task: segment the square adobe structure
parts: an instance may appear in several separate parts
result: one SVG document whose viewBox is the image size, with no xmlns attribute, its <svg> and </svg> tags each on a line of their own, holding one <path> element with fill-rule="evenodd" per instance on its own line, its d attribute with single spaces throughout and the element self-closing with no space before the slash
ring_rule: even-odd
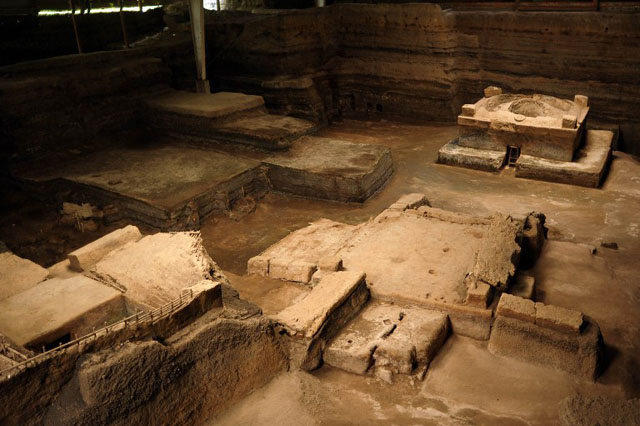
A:
<svg viewBox="0 0 640 426">
<path fill-rule="evenodd" d="M 474 104 L 464 104 L 458 117 L 459 137 L 446 144 L 439 150 L 438 163 L 496 172 L 506 164 L 515 167 L 515 176 L 598 188 L 604 177 L 610 158 L 614 133 L 607 131 L 586 129 L 586 121 L 589 110 L 588 97 L 576 94 L 573 101 L 540 94 L 527 95 L 519 94 L 503 94 L 501 89 L 496 87 L 486 87 L 483 98 Z"/>
<path fill-rule="evenodd" d="M 519 147 L 522 154 L 560 161 L 572 161 L 576 150 L 581 144 L 589 110 L 587 97 L 577 94 L 573 101 L 540 94 L 529 95 L 517 94 L 503 94 L 500 88 L 490 87 L 485 90 L 485 97 L 473 104 L 462 105 L 462 113 L 458 117 L 460 132 L 458 144 L 465 147 L 498 151 L 503 151 L 509 146 Z"/>
</svg>

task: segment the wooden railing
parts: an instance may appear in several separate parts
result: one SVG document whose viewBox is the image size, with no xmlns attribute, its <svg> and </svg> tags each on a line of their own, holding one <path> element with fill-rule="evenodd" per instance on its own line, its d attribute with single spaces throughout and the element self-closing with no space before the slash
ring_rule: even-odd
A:
<svg viewBox="0 0 640 426">
<path fill-rule="evenodd" d="M 153 323 L 172 314 L 193 300 L 194 296 L 193 289 L 188 290 L 172 301 L 146 313 L 137 313 L 78 338 L 47 351 L 34 356 L 0 371 L 0 381 L 8 378 L 28 368 L 36 366 L 41 362 L 54 356 L 74 346 L 78 346 L 91 341 L 95 341 L 98 337 L 106 335 L 115 331 L 122 330 L 128 328 L 136 328 L 140 324 Z M 14 350 L 12 352 L 20 353 Z"/>
</svg>

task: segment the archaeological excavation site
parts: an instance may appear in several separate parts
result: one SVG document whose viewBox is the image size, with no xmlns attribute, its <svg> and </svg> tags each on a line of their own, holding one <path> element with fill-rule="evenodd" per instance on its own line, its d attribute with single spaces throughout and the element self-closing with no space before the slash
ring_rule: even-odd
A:
<svg viewBox="0 0 640 426">
<path fill-rule="evenodd" d="M 640 2 L 633 0 L 380 1 L 372 0 L 2 0 L 0 10 L 0 425 L 377 426 L 640 426 Z"/>
</svg>

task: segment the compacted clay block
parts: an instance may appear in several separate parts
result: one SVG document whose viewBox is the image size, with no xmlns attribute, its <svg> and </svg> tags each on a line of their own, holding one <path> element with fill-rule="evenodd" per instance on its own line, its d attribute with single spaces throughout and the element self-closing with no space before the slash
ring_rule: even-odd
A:
<svg viewBox="0 0 640 426">
<path fill-rule="evenodd" d="M 269 277 L 276 279 L 287 280 L 287 268 L 292 259 L 288 258 L 271 258 L 269 262 Z"/>
<path fill-rule="evenodd" d="M 504 316 L 532 323 L 535 323 L 536 319 L 536 304 L 530 300 L 504 293 L 501 296 L 496 312 L 497 316 Z"/>
<path fill-rule="evenodd" d="M 454 139 L 441 147 L 438 153 L 438 163 L 486 171 L 495 172 L 499 171 L 505 163 L 506 150 L 500 150 L 478 149 L 459 145 L 458 139 Z"/>
<path fill-rule="evenodd" d="M 112 232 L 91 243 L 76 250 L 68 255 L 71 269 L 79 272 L 88 270 L 108 254 L 113 251 L 124 246 L 129 243 L 136 242 L 142 238 L 142 235 L 137 227 L 132 225 L 129 225 L 125 227 Z"/>
<path fill-rule="evenodd" d="M 49 271 L 33 262 L 19 257 L 8 251 L 0 253 L 0 301 L 15 294 L 20 293 L 33 287 L 47 278 Z"/>
<path fill-rule="evenodd" d="M 462 107 L 462 115 L 465 116 L 473 116 L 475 113 L 475 105 L 473 104 L 464 104 Z"/>
<path fill-rule="evenodd" d="M 498 355 L 511 357 L 541 365 L 566 371 L 573 374 L 593 380 L 597 373 L 602 353 L 602 338 L 598 325 L 591 321 L 586 323 L 580 333 L 568 333 L 508 317 L 498 315 L 495 320 L 492 329 L 488 347 L 490 352 Z"/>
<path fill-rule="evenodd" d="M 249 259 L 248 264 L 248 274 L 253 275 L 269 276 L 269 270 L 270 260 L 268 257 L 259 255 Z"/>
<path fill-rule="evenodd" d="M 391 305 L 369 302 L 358 315 L 343 328 L 339 332 L 329 343 L 323 352 L 323 361 L 329 365 L 356 374 L 365 374 L 373 363 L 373 353 L 382 339 L 388 335 L 395 329 L 399 314 L 399 307 Z"/>
<path fill-rule="evenodd" d="M 322 271 L 331 272 L 339 271 L 342 267 L 342 259 L 337 256 L 326 256 L 318 259 L 318 269 Z"/>
<path fill-rule="evenodd" d="M 547 305 L 537 302 L 539 303 L 535 303 L 536 313 L 535 321 L 537 325 L 548 328 L 560 331 L 574 333 L 578 333 L 584 321 L 583 314 L 580 312 L 552 305 Z"/>
<path fill-rule="evenodd" d="M 489 86 L 484 89 L 484 97 L 488 98 L 494 96 L 496 96 L 502 94 L 502 89 L 498 87 L 494 86 Z"/>
<path fill-rule="evenodd" d="M 490 285 L 501 288 L 505 288 L 511 276 L 513 276 L 518 262 L 521 249 L 518 241 L 518 237 L 522 227 L 515 221 L 511 217 L 500 214 L 495 214 L 491 219 L 489 227 L 485 232 L 485 237 L 478 253 L 476 264 L 473 271 L 474 277 Z"/>
<path fill-rule="evenodd" d="M 293 261 L 287 266 L 287 270 L 286 279 L 290 281 L 298 282 L 303 283 L 309 283 L 316 269 L 316 265 L 312 263 L 308 262 L 300 261 Z"/>
<path fill-rule="evenodd" d="M 267 273 L 271 278 L 304 283 L 309 283 L 316 269 L 316 265 L 312 263 L 303 261 L 292 260 L 289 258 L 285 257 L 283 258 L 273 258 L 269 260 Z"/>
<path fill-rule="evenodd" d="M 492 291 L 492 287 L 487 284 L 480 282 L 475 281 L 470 284 L 468 288 L 467 293 L 466 304 L 469 305 L 482 308 L 486 308 L 489 303 L 491 299 Z"/>
<path fill-rule="evenodd" d="M 411 374 L 414 364 L 416 364 L 416 346 L 409 342 L 396 339 L 386 339 L 381 341 L 374 354 L 376 368 L 381 367 L 389 368 L 394 374 Z"/>
<path fill-rule="evenodd" d="M 322 353 L 328 341 L 336 335 L 360 310 L 369 298 L 369 292 L 365 280 L 365 273 L 356 271 L 341 271 L 327 274 L 304 299 L 288 307 L 273 317 L 285 344 L 288 346 L 290 365 L 308 371 L 318 368 L 322 361 Z"/>
<path fill-rule="evenodd" d="M 360 271 L 340 271 L 325 276 L 317 286 L 301 301 L 283 310 L 275 316 L 275 320 L 286 327 L 293 334 L 300 334 L 309 338 L 314 336 L 320 329 L 332 312 L 351 296 L 354 291 L 365 281 L 365 274 Z"/>
</svg>

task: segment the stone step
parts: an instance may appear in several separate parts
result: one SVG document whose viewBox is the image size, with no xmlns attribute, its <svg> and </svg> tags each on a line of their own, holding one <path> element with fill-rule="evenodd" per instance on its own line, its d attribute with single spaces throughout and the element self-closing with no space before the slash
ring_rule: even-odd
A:
<svg viewBox="0 0 640 426">
<path fill-rule="evenodd" d="M 151 128 L 183 138 L 193 139 L 197 143 L 214 143 L 251 145 L 270 150 L 286 150 L 294 139 L 316 130 L 316 125 L 312 122 L 292 117 L 267 114 L 262 97 L 229 92 L 221 92 L 213 94 L 206 94 L 175 91 L 147 100 L 146 122 Z"/>
<path fill-rule="evenodd" d="M 372 301 L 330 342 L 323 352 L 323 361 L 329 365 L 356 374 L 373 373 L 386 381 L 391 381 L 393 376 L 397 374 L 411 375 L 424 373 L 430 362 L 435 356 L 448 336 L 449 326 L 447 314 L 439 311 L 417 308 L 412 308 Z"/>
</svg>

